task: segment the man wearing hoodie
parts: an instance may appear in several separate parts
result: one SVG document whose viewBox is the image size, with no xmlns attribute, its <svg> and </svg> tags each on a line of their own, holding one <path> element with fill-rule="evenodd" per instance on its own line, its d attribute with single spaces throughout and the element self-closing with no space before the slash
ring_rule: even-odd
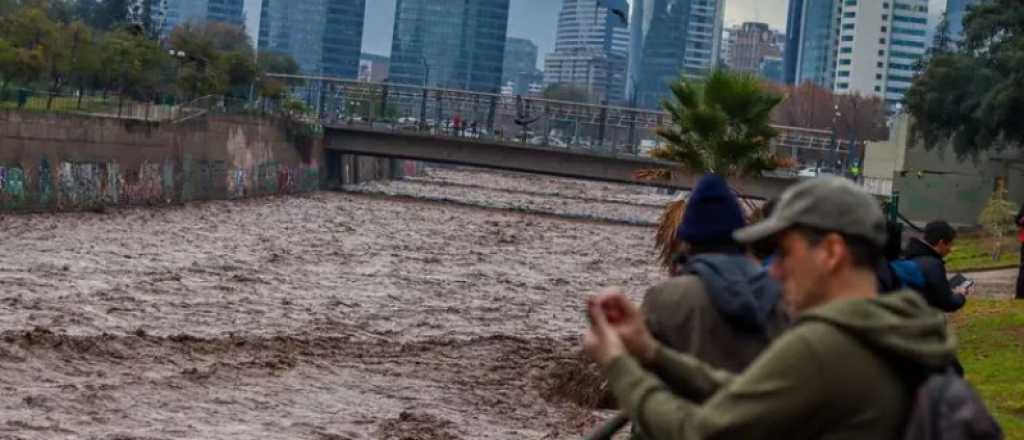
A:
<svg viewBox="0 0 1024 440">
<path fill-rule="evenodd" d="M 926 225 L 923 239 L 915 238 L 910 240 L 904 253 L 904 258 L 917 263 L 924 278 L 924 285 L 917 290 L 927 301 L 933 307 L 948 313 L 955 312 L 964 306 L 966 299 L 964 294 L 954 292 L 950 286 L 944 260 L 951 252 L 956 235 L 956 231 L 946 221 L 934 221 Z"/>
<path fill-rule="evenodd" d="M 642 307 L 649 328 L 656 339 L 674 350 L 691 355 L 714 367 L 737 373 L 745 369 L 784 328 L 787 321 L 784 311 L 780 305 L 781 287 L 732 237 L 733 233 L 744 226 L 744 219 L 738 201 L 721 176 L 707 175 L 699 181 L 689 199 L 676 236 L 683 246 L 686 262 L 681 268 L 681 275 L 650 288 L 645 295 Z"/>
<path fill-rule="evenodd" d="M 913 385 L 907 375 L 908 369 L 926 371 L 946 368 L 952 360 L 955 345 L 942 316 L 915 293 L 908 291 L 879 296 L 874 270 L 885 241 L 885 218 L 872 197 L 844 178 L 825 178 L 803 182 L 786 191 L 771 218 L 735 233 L 740 242 L 776 241 L 779 251 L 771 273 L 782 282 L 785 303 L 798 318 L 797 323 L 772 343 L 744 372 L 736 376 L 660 344 L 651 336 L 639 311 L 621 292 L 608 292 L 590 299 L 588 310 L 592 324 L 584 339 L 584 348 L 605 370 L 616 398 L 647 438 L 668 440 L 697 439 L 856 439 L 895 440 L 902 437 L 912 402 Z"/>
</svg>

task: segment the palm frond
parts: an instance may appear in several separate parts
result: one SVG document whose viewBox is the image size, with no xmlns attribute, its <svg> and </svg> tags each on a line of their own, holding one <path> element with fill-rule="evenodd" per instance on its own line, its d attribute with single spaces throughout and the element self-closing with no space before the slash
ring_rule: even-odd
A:
<svg viewBox="0 0 1024 440">
<path fill-rule="evenodd" d="M 681 198 L 666 205 L 665 209 L 661 215 L 658 222 L 658 229 L 656 233 L 655 247 L 658 253 L 658 261 L 659 265 L 670 272 L 673 265 L 673 258 L 677 242 L 676 237 L 678 228 L 682 221 L 685 212 L 686 200 Z"/>
</svg>

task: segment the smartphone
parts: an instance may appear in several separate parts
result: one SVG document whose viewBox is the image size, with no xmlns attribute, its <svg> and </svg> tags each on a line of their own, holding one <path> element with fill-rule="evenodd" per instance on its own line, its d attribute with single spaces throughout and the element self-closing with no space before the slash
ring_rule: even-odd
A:
<svg viewBox="0 0 1024 440">
<path fill-rule="evenodd" d="M 974 281 L 967 278 L 961 274 L 956 274 L 948 280 L 951 288 L 955 289 L 960 288 L 968 288 L 974 285 Z"/>
</svg>

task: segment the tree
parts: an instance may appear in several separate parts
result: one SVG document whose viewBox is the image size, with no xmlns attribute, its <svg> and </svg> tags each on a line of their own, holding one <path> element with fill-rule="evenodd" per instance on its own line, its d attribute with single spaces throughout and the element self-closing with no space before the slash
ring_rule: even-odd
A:
<svg viewBox="0 0 1024 440">
<path fill-rule="evenodd" d="M 716 173 L 728 176 L 742 176 L 759 175 L 762 171 L 774 169 L 774 161 L 769 155 L 770 142 L 778 133 L 770 126 L 772 111 L 784 100 L 781 96 L 766 89 L 751 75 L 717 70 L 701 83 L 682 79 L 671 86 L 672 98 L 662 103 L 672 120 L 671 126 L 659 129 L 657 134 L 667 142 L 651 152 L 653 157 L 680 163 L 693 173 Z"/>
<path fill-rule="evenodd" d="M 1019 123 L 1019 115 L 1024 114 L 1024 83 L 1019 74 L 1024 71 L 1024 4 L 1018 0 L 991 0 L 977 4 L 965 16 L 964 43 L 953 52 L 937 54 L 930 59 L 924 71 L 915 80 L 905 97 L 906 110 L 914 117 L 910 132 L 915 145 L 923 142 L 926 149 L 951 145 L 958 157 L 975 156 L 986 150 L 1024 145 L 1024 124 Z"/>
<path fill-rule="evenodd" d="M 583 103 L 588 103 L 592 101 L 591 97 L 587 90 L 581 87 L 571 84 L 559 83 L 550 85 L 544 90 L 543 95 L 545 99 Z"/>
<path fill-rule="evenodd" d="M 262 50 L 258 52 L 257 63 L 261 71 L 266 73 L 287 74 L 298 74 L 301 68 L 294 58 L 287 54 L 270 51 Z"/>
<path fill-rule="evenodd" d="M 768 86 L 773 90 L 786 96 L 785 101 L 777 107 L 773 115 L 773 122 L 786 126 L 830 130 L 835 126 L 838 138 L 856 140 L 882 140 L 888 138 L 888 129 L 886 125 L 886 109 L 884 101 L 877 97 L 866 97 L 859 94 L 834 94 L 830 91 L 810 82 L 806 82 L 798 86 L 781 87 Z M 834 119 L 837 110 L 840 116 Z"/>
<path fill-rule="evenodd" d="M 239 27 L 217 22 L 201 23 L 188 22 L 174 29 L 171 34 L 169 42 L 172 49 L 184 53 L 178 80 L 179 89 L 185 91 L 192 97 L 213 94 L 230 94 L 243 97 L 257 78 L 258 73 L 254 48 L 244 30 Z"/>
<path fill-rule="evenodd" d="M 151 98 L 160 84 L 160 72 L 162 67 L 167 61 L 167 56 L 157 43 L 142 36 L 125 31 L 118 31 L 108 35 L 103 43 L 101 51 L 102 55 L 101 59 L 102 63 L 109 75 L 109 79 L 119 93 L 119 109 L 125 95 L 129 95 L 139 98 Z"/>
<path fill-rule="evenodd" d="M 980 215 L 978 220 L 987 235 L 992 238 L 992 257 L 994 262 L 999 259 L 1004 243 L 1004 238 L 1008 235 L 1012 233 L 1016 226 L 1014 219 L 1016 212 L 1016 207 L 1013 203 L 1006 200 L 1007 191 L 1004 183 L 1001 179 L 995 190 Z"/>
<path fill-rule="evenodd" d="M 265 76 L 266 73 L 285 74 L 298 74 L 300 69 L 299 65 L 290 55 L 269 51 L 259 51 L 257 63 L 261 73 L 260 82 L 260 95 L 272 99 L 278 99 L 284 96 L 287 90 L 286 83 L 280 79 Z"/>
</svg>

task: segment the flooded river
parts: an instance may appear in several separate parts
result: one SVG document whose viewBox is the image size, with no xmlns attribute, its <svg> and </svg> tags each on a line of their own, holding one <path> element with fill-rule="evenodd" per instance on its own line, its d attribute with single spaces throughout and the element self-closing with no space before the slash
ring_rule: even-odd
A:
<svg viewBox="0 0 1024 440">
<path fill-rule="evenodd" d="M 583 368 L 577 353 L 585 294 L 605 285 L 624 285 L 636 295 L 661 276 L 654 265 L 652 224 L 669 197 L 652 189 L 503 173 L 440 169 L 412 180 L 366 184 L 344 193 L 322 192 L 303 196 L 195 204 L 171 208 L 114 210 L 103 213 L 46 214 L 0 217 L 0 439 L 519 439 L 572 438 L 610 414 L 575 404 L 566 383 L 578 379 Z"/>
</svg>

